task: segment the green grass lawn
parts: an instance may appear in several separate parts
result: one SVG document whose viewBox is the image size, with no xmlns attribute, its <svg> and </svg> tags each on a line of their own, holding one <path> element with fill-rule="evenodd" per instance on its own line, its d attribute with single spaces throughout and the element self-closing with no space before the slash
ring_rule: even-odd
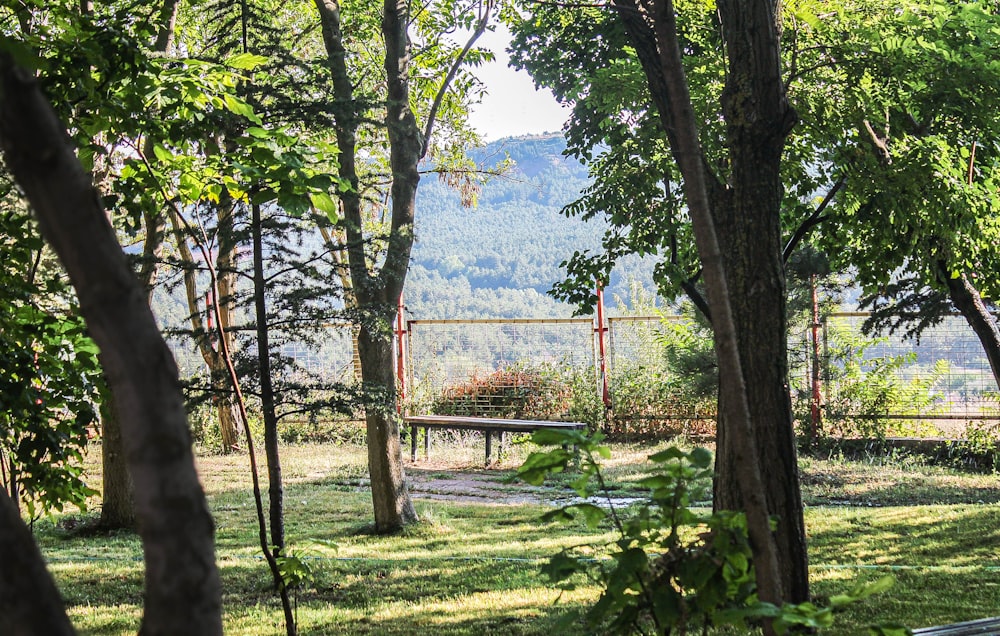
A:
<svg viewBox="0 0 1000 636">
<path fill-rule="evenodd" d="M 292 446 L 284 449 L 288 542 L 315 570 L 315 583 L 297 595 L 297 613 L 301 634 L 556 634 L 559 618 L 595 599 L 599 591 L 582 579 L 574 592 L 561 594 L 542 579 L 537 570 L 544 559 L 566 545 L 594 552 L 612 535 L 580 526 L 538 522 L 545 505 L 491 503 L 490 493 L 503 500 L 522 489 L 498 483 L 528 452 L 516 446 L 497 470 L 480 470 L 481 448 L 457 446 L 432 452 L 431 462 L 419 461 L 410 470 L 418 480 L 474 479 L 497 488 L 463 499 L 428 499 L 418 486 L 416 505 L 424 523 L 398 536 L 372 536 L 363 449 L 349 446 Z M 896 621 L 915 627 L 1000 615 L 1000 478 L 911 464 L 805 459 L 801 462 L 814 594 L 820 598 L 841 592 L 855 582 L 893 574 L 898 581 L 891 592 L 849 610 L 827 634 L 863 634 L 868 623 Z M 58 517 L 35 523 L 36 534 L 65 598 L 72 619 L 82 634 L 135 634 L 141 611 L 142 581 L 141 545 L 134 533 L 94 534 L 84 531 L 91 514 Z M 283 634 L 280 609 L 265 565 L 259 557 L 246 457 L 200 456 L 199 467 L 217 522 L 217 555 L 223 581 L 226 634 Z M 616 493 L 627 496 L 646 469 L 642 462 L 655 446 L 617 446 L 606 472 Z M 558 487 L 525 491 L 542 498 L 559 494 Z M 99 485 L 99 462 L 88 464 L 95 485 Z"/>
</svg>

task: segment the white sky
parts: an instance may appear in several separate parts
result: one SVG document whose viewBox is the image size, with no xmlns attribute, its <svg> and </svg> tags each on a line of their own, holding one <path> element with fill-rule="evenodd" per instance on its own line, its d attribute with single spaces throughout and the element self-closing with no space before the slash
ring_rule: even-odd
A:
<svg viewBox="0 0 1000 636">
<path fill-rule="evenodd" d="M 509 31 L 501 23 L 496 31 L 485 33 L 477 43 L 482 48 L 491 50 L 495 54 L 496 60 L 473 70 L 485 86 L 487 93 L 480 104 L 473 107 L 470 118 L 472 124 L 489 142 L 504 137 L 560 131 L 569 114 L 569 109 L 560 106 L 548 89 L 539 91 L 535 89 L 530 76 L 526 71 L 516 71 L 508 66 L 509 57 L 505 50 L 511 37 Z"/>
</svg>

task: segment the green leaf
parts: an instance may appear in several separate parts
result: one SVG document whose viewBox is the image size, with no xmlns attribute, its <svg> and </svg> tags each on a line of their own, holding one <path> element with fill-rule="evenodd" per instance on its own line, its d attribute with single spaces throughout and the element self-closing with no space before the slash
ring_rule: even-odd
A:
<svg viewBox="0 0 1000 636">
<path fill-rule="evenodd" d="M 153 145 L 153 151 L 156 158 L 160 161 L 164 162 L 168 162 L 173 159 L 173 154 L 159 143 Z"/>
<path fill-rule="evenodd" d="M 564 449 L 559 448 L 546 452 L 539 452 L 531 453 L 516 473 L 518 478 L 532 485 L 541 485 L 548 474 L 564 471 L 571 458 L 571 454 Z"/>
<path fill-rule="evenodd" d="M 835 608 L 842 607 L 869 597 L 873 595 L 887 591 L 895 584 L 895 579 L 891 575 L 887 575 L 874 582 L 857 586 L 848 592 L 847 594 L 835 595 L 830 598 L 830 606 Z"/>
<path fill-rule="evenodd" d="M 548 563 L 541 567 L 542 573 L 548 577 L 551 582 L 559 582 L 564 580 L 577 573 L 586 570 L 585 565 L 578 559 L 563 551 L 558 553 L 551 558 Z"/>
<path fill-rule="evenodd" d="M 607 517 L 607 512 L 603 509 L 593 504 L 587 503 L 581 503 L 568 506 L 566 510 L 573 510 L 579 512 L 584 518 L 584 520 L 588 527 L 595 528 Z"/>
<path fill-rule="evenodd" d="M 581 433 L 573 430 L 551 429 L 542 429 L 535 431 L 532 435 L 532 442 L 540 446 L 567 445 L 579 445 L 585 441 Z"/>
<path fill-rule="evenodd" d="M 248 103 L 229 94 L 224 94 L 223 99 L 226 109 L 233 113 L 241 116 L 256 123 L 260 123 L 260 119 L 256 114 L 253 109 Z"/>
<path fill-rule="evenodd" d="M 336 201 L 326 192 L 316 192 L 309 195 L 313 206 L 326 214 L 331 223 L 337 223 L 340 217 L 339 212 L 339 207 Z"/>
<path fill-rule="evenodd" d="M 673 460 L 680 459 L 686 456 L 684 452 L 678 448 L 673 446 L 649 456 L 649 460 L 655 463 L 664 463 Z"/>
<path fill-rule="evenodd" d="M 231 57 L 226 60 L 226 65 L 232 68 L 236 69 L 252 71 L 268 62 L 268 58 L 264 56 L 248 53 L 243 53 Z"/>
<path fill-rule="evenodd" d="M 21 67 L 28 70 L 39 70 L 45 68 L 45 60 L 37 55 L 33 48 L 24 43 L 9 37 L 0 37 L 0 52 L 9 54 L 16 64 Z"/>
<path fill-rule="evenodd" d="M 690 452 L 690 460 L 693 465 L 699 468 L 708 468 L 712 463 L 712 453 L 708 450 L 702 447 L 697 447 Z"/>
</svg>

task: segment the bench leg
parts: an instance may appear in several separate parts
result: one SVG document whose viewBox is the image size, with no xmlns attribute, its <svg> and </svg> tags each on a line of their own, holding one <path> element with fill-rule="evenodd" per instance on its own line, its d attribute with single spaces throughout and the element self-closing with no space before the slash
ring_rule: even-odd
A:
<svg viewBox="0 0 1000 636">
<path fill-rule="evenodd" d="M 424 428 L 424 446 L 425 460 L 429 459 L 430 435 L 430 428 Z"/>
<path fill-rule="evenodd" d="M 485 460 L 485 464 L 487 467 L 491 464 L 492 452 L 492 442 L 491 431 L 487 430 L 484 431 L 485 437 L 485 442 L 486 448 L 485 453 L 486 457 Z"/>
<path fill-rule="evenodd" d="M 417 426 L 411 426 L 411 462 L 415 462 L 416 458 L 417 442 Z"/>
</svg>

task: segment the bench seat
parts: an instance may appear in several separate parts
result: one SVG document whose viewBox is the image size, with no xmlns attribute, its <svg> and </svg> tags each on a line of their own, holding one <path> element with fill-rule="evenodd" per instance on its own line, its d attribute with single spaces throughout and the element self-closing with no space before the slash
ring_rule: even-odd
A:
<svg viewBox="0 0 1000 636">
<path fill-rule="evenodd" d="M 963 636 L 986 635 L 995 635 L 1000 634 L 1000 617 L 993 617 L 948 625 L 924 628 L 913 630 L 914 636 Z"/>
<path fill-rule="evenodd" d="M 403 423 L 411 428 L 411 461 L 416 461 L 417 445 L 417 428 L 423 428 L 425 432 L 424 443 L 425 459 L 429 453 L 429 429 L 475 430 L 484 432 L 486 446 L 486 466 L 490 465 L 492 458 L 492 433 L 501 433 L 509 432 L 530 433 L 540 429 L 563 429 L 578 430 L 585 429 L 587 425 L 581 422 L 571 422 L 460 416 L 432 415 L 405 416 Z"/>
</svg>

